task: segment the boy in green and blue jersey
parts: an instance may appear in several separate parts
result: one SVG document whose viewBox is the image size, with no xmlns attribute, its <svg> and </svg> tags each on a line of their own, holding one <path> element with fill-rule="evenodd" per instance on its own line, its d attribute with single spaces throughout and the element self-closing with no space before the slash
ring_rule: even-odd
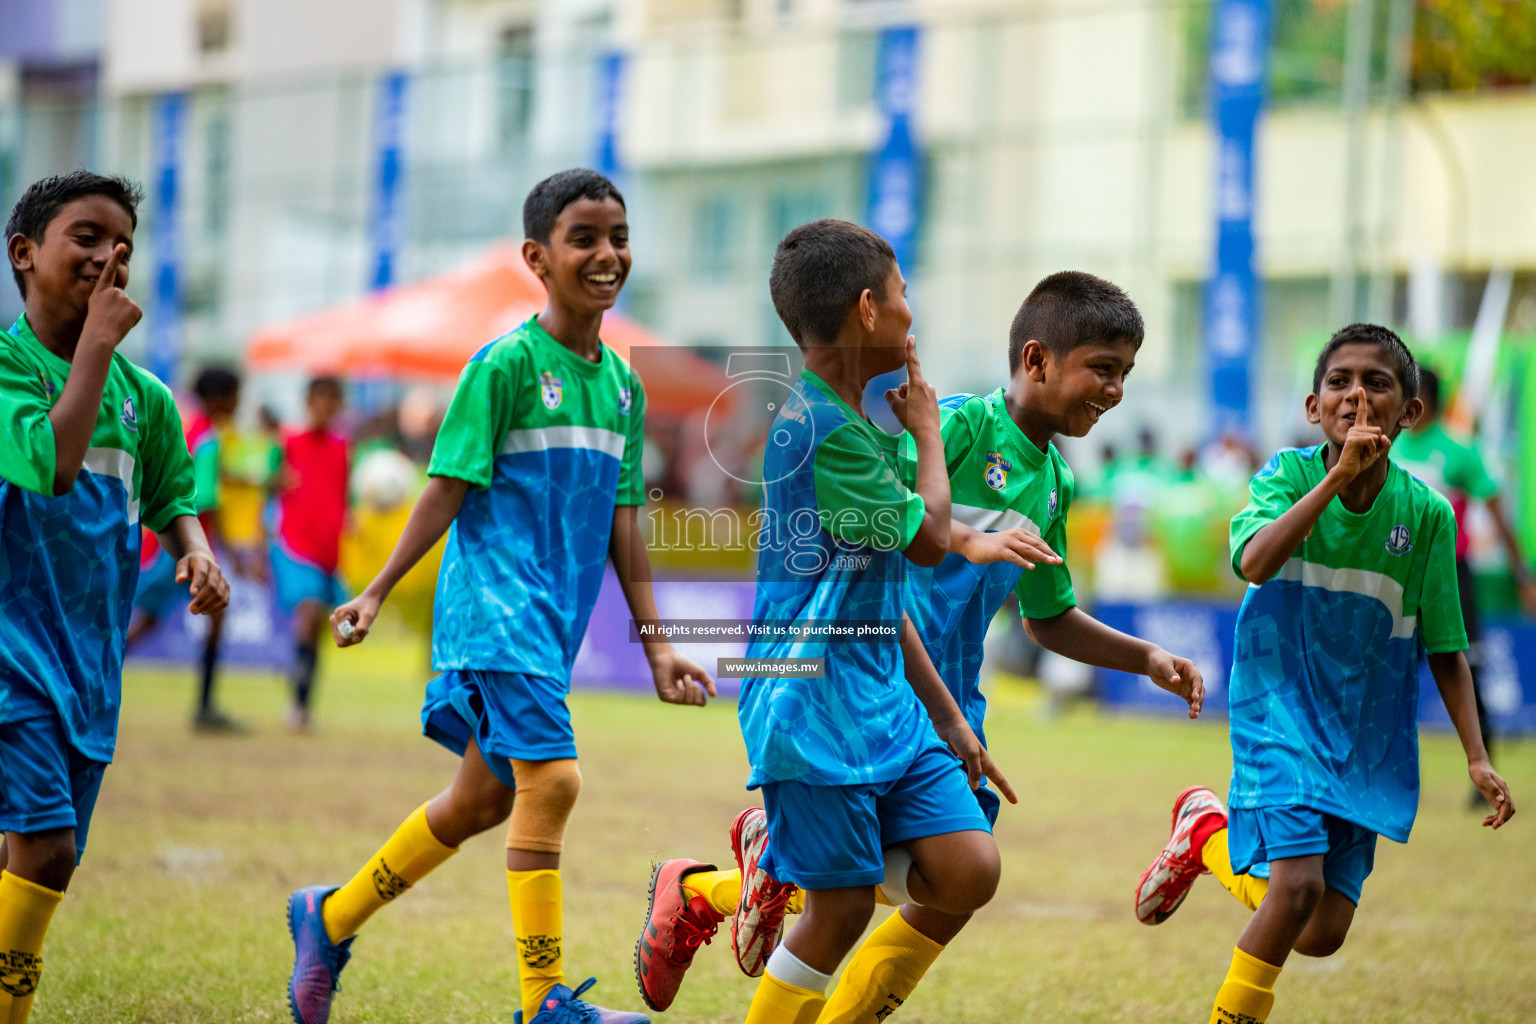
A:
<svg viewBox="0 0 1536 1024">
<path fill-rule="evenodd" d="M 336 609 L 330 620 L 340 647 L 362 642 L 388 593 L 445 532 L 449 533 L 434 605 L 433 662 L 440 674 L 427 684 L 422 731 L 463 758 L 451 787 L 416 810 L 345 885 L 304 887 L 289 898 L 289 921 L 296 946 L 289 1003 L 296 1024 L 324 1024 L 356 933 L 369 918 L 453 855 L 464 841 L 509 819 L 505 867 L 518 955 L 521 1003 L 511 1019 L 529 1024 L 644 1024 L 645 1015 L 602 1009 L 581 998 L 591 982 L 573 989 L 564 983 L 561 855 L 566 825 L 582 785 L 567 698 L 574 661 L 609 560 L 637 620 L 657 619 L 645 547 L 636 520 L 644 495 L 640 466 L 646 398 L 633 368 L 599 340 L 604 313 L 615 303 L 630 269 L 629 230 L 623 197 L 610 181 L 592 171 L 572 169 L 536 184 L 524 204 L 524 259 L 550 292 L 545 310 L 478 352 L 465 368 L 434 447 L 427 486 L 385 567 L 359 596 Z M 711 677 L 661 639 L 644 644 L 660 700 L 697 707 L 716 692 Z"/>
<path fill-rule="evenodd" d="M 1065 524 L 1075 488 L 1071 471 L 1051 440 L 1055 435 L 1084 436 L 1121 398 L 1144 333 L 1140 314 L 1121 288 L 1090 274 L 1065 271 L 1043 279 L 1023 303 L 1009 331 L 1010 384 L 987 395 L 957 395 L 940 402 L 942 456 L 952 495 L 949 551 L 936 566 L 906 566 L 904 604 L 915 643 L 905 649 L 904 671 L 948 692 L 948 708 L 928 701 L 932 727 L 965 762 L 974 796 L 989 824 L 995 821 L 1001 800 L 984 782 L 989 776 L 1011 801 L 1012 793 L 989 759 L 982 741 L 986 703 L 979 686 L 985 633 L 1010 594 L 1016 594 L 1026 627 L 1047 648 L 1085 663 L 1149 675 L 1156 684 L 1185 698 L 1194 718 L 1204 697 L 1200 671 L 1188 660 L 1106 627 L 1078 609 L 1065 559 Z M 796 895 L 768 871 L 779 870 L 773 850 L 792 842 L 790 834 L 776 831 L 770 844 L 760 810 L 740 815 L 731 832 L 740 872 L 715 872 L 694 861 L 671 861 L 657 870 L 688 894 L 680 925 L 654 913 L 655 944 L 683 950 L 692 934 L 711 931 L 730 913 L 738 964 L 753 976 L 776 944 L 784 913 L 795 909 Z M 904 904 L 860 947 L 819 1019 L 828 1022 L 883 1020 L 911 993 L 928 967 L 969 918 L 903 899 L 905 887 L 888 874 L 878 894 L 886 902 Z M 691 950 L 640 978 L 648 1003 L 670 1002 L 691 956 Z M 897 444 L 901 478 L 916 479 L 915 444 L 906 436 Z M 887 865 L 903 860 L 898 847 L 886 851 Z"/>
<path fill-rule="evenodd" d="M 1157 925 L 1177 909 L 1200 873 L 1211 872 L 1255 914 L 1242 935 L 1212 1011 L 1211 1024 L 1262 1024 L 1274 1003 L 1274 984 L 1290 952 L 1328 957 L 1343 944 L 1373 865 L 1377 835 L 1406 843 L 1418 808 L 1418 664 L 1422 650 L 1464 749 L 1472 781 L 1493 808 L 1483 824 L 1499 829 L 1515 811 L 1507 785 L 1491 767 L 1481 740 L 1455 574 L 1456 523 L 1449 501 L 1386 457 L 1398 433 L 1422 415 L 1416 363 L 1400 339 L 1387 328 L 1356 323 L 1336 333 L 1319 356 L 1306 412 L 1328 439 L 1323 445 L 1279 451 L 1251 481 L 1249 505 L 1231 522 L 1232 569 L 1250 585 L 1238 618 L 1230 692 L 1233 769 L 1228 812 L 1210 789 L 1191 787 L 1175 803 L 1173 835 L 1137 887 L 1137 916 Z"/>
<path fill-rule="evenodd" d="M 0 1018 L 16 1024 L 26 1021 L 40 976 L 43 935 L 82 855 L 104 770 L 113 757 L 121 696 L 122 665 L 139 566 L 142 521 L 175 561 L 174 579 L 190 591 L 192 612 L 212 615 L 226 606 L 228 590 L 195 514 L 192 468 L 176 406 L 166 386 L 115 351 L 142 314 L 125 292 L 140 192 L 136 185 L 82 170 L 36 182 L 19 198 L 6 229 L 8 255 L 26 310 L 10 329 L 0 333 L 0 550 L 0 829 L 6 834 L 0 864 Z"/>
</svg>

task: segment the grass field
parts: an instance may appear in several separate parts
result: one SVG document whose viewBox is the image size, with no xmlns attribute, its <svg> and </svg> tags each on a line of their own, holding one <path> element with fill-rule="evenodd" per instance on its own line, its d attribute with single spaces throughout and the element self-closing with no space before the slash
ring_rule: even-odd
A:
<svg viewBox="0 0 1536 1024">
<path fill-rule="evenodd" d="M 423 658 L 417 648 L 375 643 L 324 661 L 316 736 L 292 737 L 279 727 L 285 696 L 273 676 L 232 674 L 225 682 L 226 705 L 257 728 L 252 737 L 192 737 L 186 726 L 192 685 L 188 672 L 129 671 L 117 762 L 107 775 L 85 859 L 49 937 L 35 1021 L 271 1022 L 288 1020 L 284 991 L 292 957 L 282 906 L 295 886 L 346 879 L 406 814 L 448 782 L 457 760 L 417 734 Z M 998 824 L 1005 871 L 1000 893 L 947 952 L 895 1020 L 906 1022 L 1068 1022 L 1203 1023 L 1247 913 L 1210 879 L 1202 880 L 1177 916 L 1156 930 L 1135 922 L 1130 897 L 1138 874 L 1166 837 L 1170 800 L 1185 785 L 1203 781 L 1223 792 L 1230 765 L 1223 725 L 1113 718 L 1085 711 L 1045 722 L 1027 698 L 1004 696 L 988 725 L 996 757 L 1024 797 Z M 1424 739 L 1424 797 L 1412 844 L 1382 842 L 1350 942 L 1328 961 L 1294 958 L 1280 983 L 1274 1022 L 1530 1022 L 1536 1014 L 1536 743 L 1509 743 L 1500 763 L 1526 813 L 1494 836 L 1464 809 L 1468 786 L 1458 746 L 1438 734 Z M 729 860 L 726 826 L 750 796 L 741 789 L 747 768 L 731 703 L 690 710 L 620 696 L 582 695 L 573 700 L 586 786 L 570 827 L 565 861 L 567 969 L 574 982 L 598 975 L 594 997 L 606 1006 L 639 1008 L 630 962 L 652 862 L 676 855 Z M 500 833 L 483 836 L 369 924 L 357 941 L 332 1018 L 335 1022 L 509 1022 L 518 1002 Z M 754 983 L 736 973 L 724 933 L 699 958 L 666 1024 L 742 1020 Z"/>
</svg>

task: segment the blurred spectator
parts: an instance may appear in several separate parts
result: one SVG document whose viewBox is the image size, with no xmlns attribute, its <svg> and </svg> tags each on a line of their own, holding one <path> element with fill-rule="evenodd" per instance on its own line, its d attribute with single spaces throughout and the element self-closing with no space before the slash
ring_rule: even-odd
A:
<svg viewBox="0 0 1536 1024">
<path fill-rule="evenodd" d="M 1258 454 L 1247 440 L 1237 431 L 1227 430 L 1205 447 L 1200 454 L 1200 467 L 1203 474 L 1219 486 L 1228 487 L 1240 487 L 1246 492 L 1248 483 L 1261 465 Z"/>
<path fill-rule="evenodd" d="M 278 604 L 292 616 L 296 654 L 292 683 L 294 700 L 288 722 L 297 731 L 307 731 L 311 725 L 311 700 L 320 634 L 330 609 L 345 598 L 344 587 L 338 576 L 341 537 L 347 516 L 349 457 L 347 440 L 331 429 L 344 404 L 342 384 L 336 377 L 317 377 L 310 382 L 306 396 L 307 428 L 284 439 L 282 479 L 275 540 L 269 549 Z"/>
<path fill-rule="evenodd" d="M 1467 653 L 1485 747 L 1492 751 L 1493 729 L 1484 705 L 1481 682 L 1482 654 L 1474 575 L 1468 560 L 1470 544 L 1466 527 L 1469 504 L 1475 499 L 1485 503 L 1506 551 L 1519 592 L 1521 605 L 1529 613 L 1536 613 L 1536 586 L 1504 509 L 1497 482 L 1490 475 L 1477 449 L 1463 440 L 1452 436 L 1441 423 L 1440 380 L 1428 367 L 1420 367 L 1420 397 L 1425 409 L 1416 426 L 1400 434 L 1388 452 L 1393 460 L 1449 497 L 1457 521 L 1456 568 L 1461 608 L 1470 648 Z M 1473 805 L 1481 803 L 1481 794 L 1473 789 Z"/>
<path fill-rule="evenodd" d="M 193 388 L 200 408 L 185 424 L 186 441 L 193 460 L 195 507 L 204 531 L 216 552 L 228 552 L 229 546 L 223 516 L 221 445 L 239 406 L 241 377 L 227 368 L 205 368 L 197 377 Z M 134 601 L 136 614 L 125 636 L 130 647 L 153 630 L 163 618 L 175 613 L 188 598 L 186 585 L 175 580 L 175 560 L 162 550 L 153 532 L 142 529 L 140 574 Z M 208 615 L 201 660 L 198 701 L 193 721 L 195 730 L 213 732 L 244 732 L 244 727 L 218 709 L 213 700 L 225 612 L 221 609 Z"/>
</svg>

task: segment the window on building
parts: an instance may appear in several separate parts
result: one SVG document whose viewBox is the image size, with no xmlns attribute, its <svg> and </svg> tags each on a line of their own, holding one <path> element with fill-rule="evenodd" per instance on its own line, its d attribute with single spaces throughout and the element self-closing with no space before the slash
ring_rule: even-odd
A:
<svg viewBox="0 0 1536 1024">
<path fill-rule="evenodd" d="M 195 9 L 196 29 L 199 53 L 205 56 L 211 56 L 227 52 L 231 47 L 234 15 L 232 0 L 199 0 Z"/>
<path fill-rule="evenodd" d="M 778 193 L 770 199 L 769 221 L 772 232 L 772 241 L 775 246 L 791 229 L 808 222 L 833 215 L 833 203 L 830 197 L 823 192 L 798 190 Z"/>
<path fill-rule="evenodd" d="M 732 276 L 738 272 L 740 265 L 738 257 L 742 244 L 742 213 L 738 199 L 727 196 L 708 197 L 698 204 L 695 211 L 691 265 L 696 277 L 711 280 L 722 280 Z"/>
<path fill-rule="evenodd" d="M 844 111 L 865 109 L 874 103 L 877 54 L 877 36 L 874 30 L 843 30 L 838 37 L 838 50 L 836 96 L 837 110 Z"/>
<path fill-rule="evenodd" d="M 498 109 L 497 138 L 502 147 L 507 148 L 521 143 L 530 128 L 534 109 L 535 85 L 534 62 L 534 29 L 529 23 L 506 26 L 501 33 L 498 49 L 497 77 Z"/>
</svg>

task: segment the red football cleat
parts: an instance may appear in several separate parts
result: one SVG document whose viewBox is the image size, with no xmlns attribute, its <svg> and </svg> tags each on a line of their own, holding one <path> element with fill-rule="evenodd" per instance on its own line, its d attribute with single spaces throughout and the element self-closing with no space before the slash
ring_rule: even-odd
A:
<svg viewBox="0 0 1536 1024">
<path fill-rule="evenodd" d="M 665 1011 L 674 1000 L 683 978 L 700 946 L 711 941 L 724 917 L 713 909 L 706 898 L 685 885 L 686 876 L 695 872 L 716 870 L 713 865 L 685 859 L 674 859 L 661 864 L 653 871 L 646 924 L 637 943 L 635 955 L 636 976 L 644 1002 L 652 1010 Z"/>
<path fill-rule="evenodd" d="M 1170 840 L 1140 878 L 1136 895 L 1136 916 L 1144 924 L 1159 925 L 1173 914 L 1183 902 L 1196 878 L 1207 871 L 1201 857 L 1204 844 L 1213 833 L 1227 826 L 1227 813 L 1219 797 L 1210 788 L 1190 787 L 1179 794 L 1174 804 Z"/>
<path fill-rule="evenodd" d="M 734 821 L 730 831 L 732 849 L 742 876 L 741 896 L 731 923 L 732 946 L 740 969 L 751 978 L 762 974 L 768 959 L 782 938 L 788 903 L 798 890 L 794 884 L 777 882 L 758 866 L 769 840 L 766 813 L 762 808 L 754 807 L 742 811 Z"/>
</svg>

